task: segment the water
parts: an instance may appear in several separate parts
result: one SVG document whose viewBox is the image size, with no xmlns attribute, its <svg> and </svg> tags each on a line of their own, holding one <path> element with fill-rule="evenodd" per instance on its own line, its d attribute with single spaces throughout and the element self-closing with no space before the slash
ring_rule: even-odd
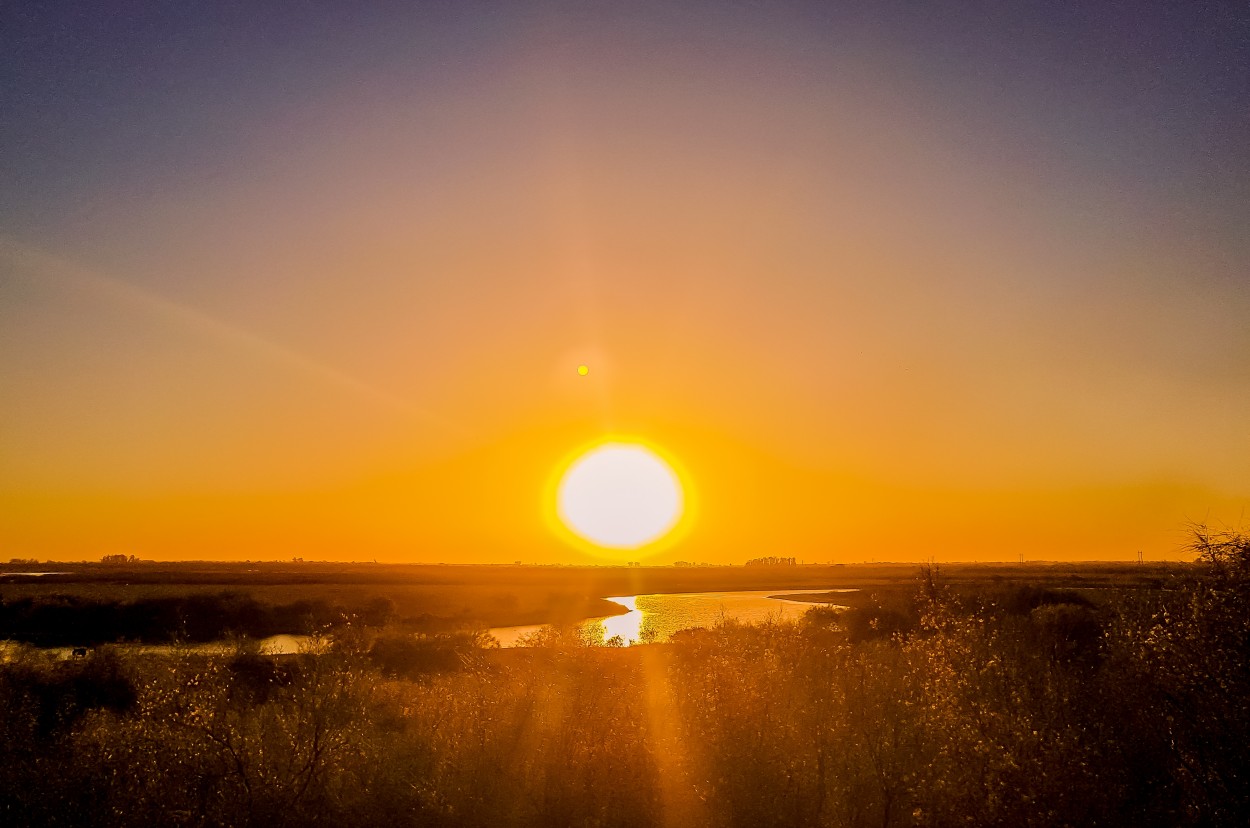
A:
<svg viewBox="0 0 1250 828">
<path fill-rule="evenodd" d="M 776 594 L 823 594 L 831 592 L 854 592 L 850 589 L 805 591 L 769 590 L 636 595 L 605 598 L 627 609 L 625 614 L 585 620 L 579 626 L 590 629 L 602 623 L 605 640 L 618 636 L 624 644 L 665 641 L 677 631 L 694 627 L 711 627 L 723 620 L 733 620 L 745 623 L 758 623 L 769 620 L 799 619 L 809 608 L 823 604 L 772 598 Z M 191 645 L 127 644 L 120 646 L 131 652 L 153 655 L 167 655 L 191 653 L 202 655 L 227 655 L 236 651 L 233 642 L 211 642 Z M 258 641 L 261 652 L 278 655 L 302 652 L 312 645 L 312 638 L 300 635 L 278 635 Z M 505 647 L 517 647 L 520 639 L 541 629 L 542 624 L 491 628 L 489 632 Z M 12 642 L 0 641 L 0 660 L 15 646 Z M 52 648 L 58 658 L 71 658 L 71 648 Z"/>
<path fill-rule="evenodd" d="M 817 604 L 773 598 L 780 590 L 769 590 L 637 595 L 604 598 L 624 607 L 628 612 L 620 615 L 590 619 L 580 625 L 585 628 L 602 623 L 605 640 L 619 636 L 624 643 L 663 642 L 680 630 L 695 627 L 710 627 L 723 620 L 733 620 L 745 623 L 759 623 L 767 620 L 796 619 Z M 489 632 L 505 647 L 518 646 L 523 637 L 540 629 L 540 624 L 492 628 Z M 828 593 L 827 589 L 804 594 Z M 787 594 L 801 594 L 789 590 Z"/>
<path fill-rule="evenodd" d="M 200 655 L 232 655 L 238 650 L 235 642 L 219 641 L 199 644 L 165 645 L 159 644 L 147 644 L 127 645 L 131 651 L 153 655 L 169 655 L 183 653 L 190 653 Z M 259 654 L 272 655 L 291 655 L 307 651 L 314 646 L 314 641 L 310 636 L 300 635 L 280 634 L 256 640 Z"/>
<path fill-rule="evenodd" d="M 218 641 L 205 643 L 172 645 L 164 644 L 138 644 L 128 643 L 107 645 L 131 654 L 163 656 L 188 654 L 214 656 L 228 656 L 238 651 L 235 642 Z M 315 645 L 309 636 L 280 634 L 258 640 L 256 644 L 260 653 L 270 655 L 289 655 L 307 651 Z M 15 641 L 0 641 L 0 660 L 12 657 L 21 647 Z M 71 659 L 74 648 L 66 647 L 53 647 L 42 650 L 59 659 Z M 88 652 L 95 648 L 87 647 Z"/>
</svg>

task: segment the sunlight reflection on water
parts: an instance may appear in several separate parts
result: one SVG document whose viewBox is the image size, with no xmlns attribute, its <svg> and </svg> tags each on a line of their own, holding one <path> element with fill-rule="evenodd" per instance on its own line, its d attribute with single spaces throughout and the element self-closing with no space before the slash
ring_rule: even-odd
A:
<svg viewBox="0 0 1250 828">
<path fill-rule="evenodd" d="M 239 651 L 236 642 L 218 641 L 204 643 L 171 645 L 122 643 L 102 645 L 133 655 L 169 656 L 180 655 L 229 656 Z M 280 634 L 255 641 L 256 652 L 268 655 L 290 655 L 317 650 L 320 645 L 311 636 Z M 24 646 L 15 641 L 3 640 L 0 644 L 0 661 L 17 656 Z M 62 660 L 72 659 L 75 647 L 50 647 L 42 651 Z M 89 652 L 95 650 L 95 646 L 84 648 Z"/>
<path fill-rule="evenodd" d="M 637 595 L 604 598 L 630 610 L 624 614 L 602 618 L 589 619 L 580 625 L 584 628 L 602 623 L 605 640 L 618 636 L 625 644 L 664 641 L 680 630 L 695 627 L 710 627 L 723 620 L 734 620 L 746 623 L 759 623 L 767 620 L 798 619 L 810 608 L 819 604 L 770 598 L 780 592 L 794 594 L 800 591 L 772 590 Z M 497 638 L 503 647 L 514 647 L 522 637 L 541 628 L 538 624 L 521 626 L 492 628 L 489 632 Z M 813 592 L 828 593 L 827 589 Z"/>
</svg>

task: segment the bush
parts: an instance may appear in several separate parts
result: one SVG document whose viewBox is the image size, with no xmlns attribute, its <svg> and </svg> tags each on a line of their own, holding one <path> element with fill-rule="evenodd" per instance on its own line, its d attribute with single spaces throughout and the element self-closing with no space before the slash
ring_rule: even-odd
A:
<svg viewBox="0 0 1250 828">
<path fill-rule="evenodd" d="M 480 663 L 480 650 L 488 644 L 481 633 L 443 633 L 439 634 L 390 634 L 377 638 L 369 650 L 369 660 L 385 674 L 392 677 L 416 678 L 432 674 L 462 670 Z"/>
<path fill-rule="evenodd" d="M 84 660 L 57 661 L 29 650 L 11 651 L 0 676 L 0 811 L 6 824 L 131 825 L 135 824 L 532 826 L 773 825 L 856 826 L 1243 825 L 1250 819 L 1250 542 L 1239 536 L 1204 536 L 1197 565 L 1140 600 L 1109 590 L 1095 607 L 1081 596 L 1039 587 L 1011 588 L 1006 600 L 959 602 L 929 578 L 907 602 L 876 601 L 857 617 L 879 622 L 858 636 L 846 614 L 815 608 L 799 623 L 731 624 L 680 633 L 667 645 L 610 649 L 567 627 L 541 630 L 536 649 L 487 654 L 481 635 L 402 635 L 339 627 L 335 646 L 293 657 L 269 658 L 244 641 L 233 655 L 160 657 L 104 651 Z M 881 632 L 892 610 L 909 624 L 904 635 Z"/>
<path fill-rule="evenodd" d="M 10 665 L 3 672 L 3 693 L 8 709 L 23 712 L 26 720 L 34 725 L 33 736 L 41 739 L 70 730 L 89 712 L 97 708 L 125 714 L 135 706 L 137 696 L 134 683 L 124 671 L 119 657 L 111 650 L 101 648 L 85 659 L 50 662 L 32 657 Z"/>
</svg>

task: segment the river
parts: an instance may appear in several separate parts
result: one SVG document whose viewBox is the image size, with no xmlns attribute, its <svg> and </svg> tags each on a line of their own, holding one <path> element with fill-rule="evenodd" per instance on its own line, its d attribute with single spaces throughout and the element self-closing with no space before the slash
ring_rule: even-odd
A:
<svg viewBox="0 0 1250 828">
<path fill-rule="evenodd" d="M 603 625 L 605 640 L 619 636 L 623 643 L 662 642 L 679 630 L 696 627 L 710 627 L 723 620 L 733 620 L 745 623 L 758 623 L 768 620 L 797 619 L 816 604 L 770 597 L 782 592 L 800 594 L 793 591 L 772 590 L 633 595 L 604 598 L 629 610 L 623 614 L 585 620 L 580 626 Z M 491 628 L 489 632 L 505 647 L 523 646 L 525 637 L 541 629 L 541 624 Z M 824 589 L 809 594 L 823 594 L 832 591 L 855 591 Z"/>
<path fill-rule="evenodd" d="M 799 619 L 810 607 L 831 605 L 771 597 L 780 594 L 826 594 L 830 592 L 855 592 L 850 589 L 804 591 L 770 590 L 631 595 L 604 598 L 628 610 L 622 614 L 585 620 L 578 625 L 591 630 L 602 624 L 604 641 L 617 637 L 625 644 L 665 641 L 679 630 L 697 627 L 710 627 L 723 620 L 758 623 L 769 620 Z M 157 655 L 184 653 L 219 655 L 234 652 L 237 646 L 229 641 L 190 645 L 134 644 L 121 645 L 129 651 Z M 296 653 L 308 648 L 312 640 L 303 635 L 277 635 L 257 641 L 260 651 L 275 655 Z M 520 625 L 493 628 L 488 631 L 505 647 L 524 646 L 523 638 L 541 629 L 543 625 Z M 49 651 L 63 658 L 71 657 L 71 648 L 53 648 Z M 0 658 L 15 646 L 11 642 L 0 642 Z"/>
</svg>

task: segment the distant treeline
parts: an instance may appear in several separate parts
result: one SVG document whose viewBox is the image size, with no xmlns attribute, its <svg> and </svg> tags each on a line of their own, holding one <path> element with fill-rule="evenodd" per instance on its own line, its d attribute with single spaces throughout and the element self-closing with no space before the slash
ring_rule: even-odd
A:
<svg viewBox="0 0 1250 828">
<path fill-rule="evenodd" d="M 143 598 L 125 602 L 93 600 L 79 597 L 58 595 L 0 601 L 0 638 L 45 647 L 93 646 L 108 642 L 170 643 L 176 640 L 200 644 L 233 636 L 264 637 L 281 634 L 297 634 L 330 628 L 352 619 L 367 625 L 382 625 L 391 619 L 392 605 L 386 598 L 377 598 L 360 607 L 347 608 L 321 600 L 303 600 L 278 605 L 262 603 L 249 596 L 232 592 L 209 594 Z"/>
</svg>

